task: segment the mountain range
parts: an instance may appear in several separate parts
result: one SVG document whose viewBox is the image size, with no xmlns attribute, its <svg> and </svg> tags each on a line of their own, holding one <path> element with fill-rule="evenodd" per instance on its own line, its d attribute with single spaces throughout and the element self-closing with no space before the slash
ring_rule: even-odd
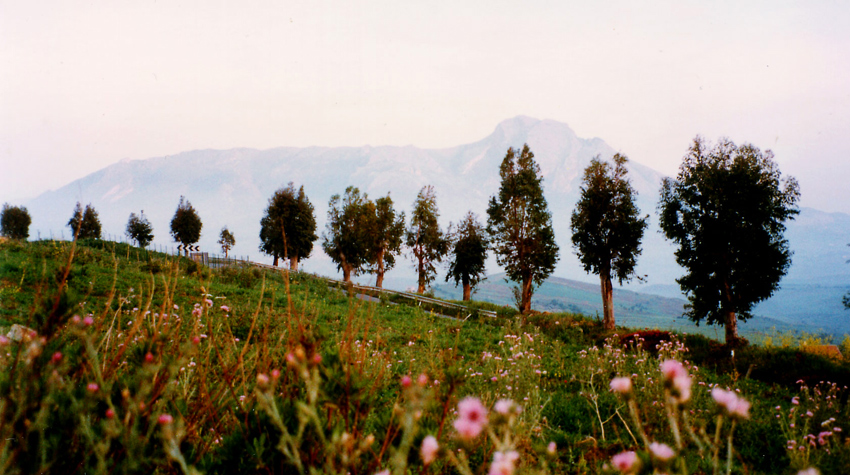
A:
<svg viewBox="0 0 850 475">
<path fill-rule="evenodd" d="M 476 142 L 443 149 L 389 146 L 280 148 L 266 149 L 195 150 L 162 157 L 118 162 L 25 203 L 33 219 L 30 238 L 68 238 L 71 232 L 66 225 L 77 201 L 91 204 L 98 210 L 106 238 L 122 239 L 129 214 L 142 210 L 154 226 L 154 246 L 174 248 L 168 227 L 181 195 L 186 197 L 197 210 L 204 224 L 200 244 L 203 251 L 221 253 L 216 242 L 221 229 L 226 225 L 237 238 L 232 254 L 267 263 L 272 259 L 259 253 L 259 223 L 272 193 L 290 182 L 303 186 L 316 211 L 320 234 L 324 230 L 328 200 L 352 184 L 373 198 L 390 194 L 397 210 L 409 212 L 418 191 L 427 184 L 435 187 L 443 227 L 458 221 L 470 209 L 484 222 L 488 199 L 499 190 L 499 165 L 508 148 L 529 144 L 544 177 L 544 193 L 552 213 L 554 230 L 562 253 L 554 276 L 596 284 L 597 280 L 582 271 L 570 245 L 569 216 L 578 198 L 584 169 L 595 155 L 609 160 L 616 151 L 600 138 L 581 139 L 564 123 L 520 116 L 499 123 L 490 135 Z M 775 296 L 758 307 L 756 312 L 831 332 L 843 331 L 844 311 L 840 300 L 850 281 L 850 265 L 846 265 L 850 235 L 850 215 L 805 208 L 788 226 L 787 236 L 794 254 L 792 267 Z M 648 282 L 628 285 L 631 290 L 672 298 L 683 298 L 674 280 L 683 273 L 674 260 L 672 245 L 660 235 L 655 212 L 662 174 L 635 161 L 628 162 L 629 176 L 638 193 L 637 206 L 650 218 L 637 271 Z M 302 262 L 305 270 L 326 275 L 336 275 L 336 268 L 316 242 L 312 257 Z M 387 274 L 386 286 L 405 287 L 413 284 L 415 277 L 409 260 L 401 259 L 396 268 Z M 491 257 L 488 271 L 499 272 Z"/>
</svg>

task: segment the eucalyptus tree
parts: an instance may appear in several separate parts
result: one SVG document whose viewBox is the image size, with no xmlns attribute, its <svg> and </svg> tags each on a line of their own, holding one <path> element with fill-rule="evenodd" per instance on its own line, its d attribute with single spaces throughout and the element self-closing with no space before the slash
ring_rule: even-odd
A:
<svg viewBox="0 0 850 475">
<path fill-rule="evenodd" d="M 454 280 L 455 285 L 462 284 L 464 301 L 469 301 L 471 297 L 471 290 L 485 277 L 488 239 L 484 226 L 478 222 L 477 216 L 470 211 L 458 224 L 457 228 L 452 230 L 450 225 L 450 238 L 451 256 L 446 281 Z"/>
<path fill-rule="evenodd" d="M 356 276 L 362 272 L 369 261 L 370 249 L 364 235 L 368 232 L 367 225 L 367 219 L 364 208 L 369 200 L 366 194 L 361 195 L 358 188 L 349 186 L 342 197 L 334 194 L 329 201 L 328 217 L 325 231 L 322 235 L 322 246 L 327 255 L 337 264 L 337 268 L 343 272 L 343 280 L 350 283 L 352 275 Z"/>
<path fill-rule="evenodd" d="M 676 178 L 666 178 L 662 184 L 659 207 L 660 225 L 667 238 L 677 244 L 676 260 L 687 272 L 677 281 L 689 300 L 687 315 L 698 324 L 704 319 L 709 324 L 724 324 L 727 345 L 738 341 L 738 318 L 745 322 L 755 304 L 770 297 L 789 268 L 792 253 L 784 236 L 785 222 L 798 215 L 799 187 L 794 177 L 782 177 L 771 151 L 763 152 L 752 144 L 736 145 L 728 139 L 722 139 L 712 148 L 698 135 L 684 158 Z"/>
<path fill-rule="evenodd" d="M 490 198 L 487 211 L 488 217 L 487 229 L 498 264 L 504 268 L 508 277 L 521 285 L 515 291 L 519 312 L 528 313 L 535 284 L 540 285 L 553 271 L 559 257 L 559 248 L 555 241 L 551 217 L 543 192 L 540 168 L 527 144 L 519 151 L 509 148 L 500 166 L 501 185 L 498 194 Z"/>
<path fill-rule="evenodd" d="M 433 186 L 427 185 L 420 190 L 414 203 L 409 226 L 406 232 L 405 244 L 412 252 L 418 276 L 418 287 L 417 292 L 421 294 L 425 292 L 427 286 L 434 280 L 436 272 L 435 263 L 440 263 L 449 250 L 449 241 L 438 225 L 439 212 L 436 201 L 436 196 Z"/>
<path fill-rule="evenodd" d="M 132 240 L 135 241 L 138 247 L 145 248 L 154 238 L 153 230 L 152 226 L 145 216 L 142 210 L 139 216 L 134 213 L 130 214 L 125 232 L 128 237 Z"/>
<path fill-rule="evenodd" d="M 174 240 L 186 246 L 185 253 L 188 256 L 189 251 L 187 247 L 199 241 L 203 224 L 197 212 L 188 200 L 181 196 L 176 210 L 171 222 L 171 234 Z"/>
<path fill-rule="evenodd" d="M 222 228 L 219 238 L 217 242 L 221 247 L 222 251 L 225 255 L 226 259 L 230 250 L 232 249 L 236 242 L 235 237 L 226 226 Z"/>
<path fill-rule="evenodd" d="M 101 239 L 102 228 L 97 211 L 89 204 L 83 209 L 80 202 L 77 202 L 72 216 L 67 224 L 71 229 L 73 235 L 78 239 Z"/>
<path fill-rule="evenodd" d="M 314 242 L 317 238 L 314 208 L 305 194 L 303 186 L 296 190 L 294 185 L 291 181 L 287 187 L 277 190 L 270 199 L 261 223 L 260 238 L 261 242 L 260 251 L 275 258 L 273 264 L 277 267 L 279 258 L 289 259 L 291 270 L 297 271 L 299 261 L 308 258 L 312 251 Z"/>
<path fill-rule="evenodd" d="M 376 275 L 376 287 L 382 288 L 385 273 L 394 267 L 396 257 L 401 251 L 401 246 L 403 241 L 405 216 L 403 212 L 397 213 L 393 207 L 393 202 L 389 194 L 387 196 L 379 198 L 373 202 L 367 200 L 364 209 L 364 218 L 366 226 L 362 235 L 368 252 L 367 261 L 369 265 L 368 271 Z"/>
<path fill-rule="evenodd" d="M 26 240 L 29 235 L 29 227 L 31 223 L 31 217 L 26 207 L 22 206 L 12 206 L 4 202 L 0 216 L 0 234 L 8 238 L 18 240 Z"/>
<path fill-rule="evenodd" d="M 634 276 L 637 257 L 642 252 L 640 245 L 649 216 L 641 217 L 635 203 L 636 192 L 627 178 L 627 157 L 616 153 L 612 159 L 614 166 L 600 160 L 598 156 L 594 158 L 584 172 L 580 198 L 571 216 L 572 242 L 584 270 L 599 275 L 602 296 L 604 329 L 615 328 L 612 276 L 621 284 Z"/>
</svg>

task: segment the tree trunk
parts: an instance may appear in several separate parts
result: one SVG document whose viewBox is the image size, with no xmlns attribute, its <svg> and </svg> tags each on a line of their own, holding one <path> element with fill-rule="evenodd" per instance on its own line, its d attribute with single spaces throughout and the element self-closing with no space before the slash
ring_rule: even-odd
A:
<svg viewBox="0 0 850 475">
<path fill-rule="evenodd" d="M 298 268 L 298 264 L 299 260 L 297 256 L 293 256 L 295 257 L 290 258 L 290 270 L 293 272 L 297 272 Z"/>
<path fill-rule="evenodd" d="M 734 345 L 738 340 L 738 327 L 736 313 L 733 311 L 729 311 L 726 313 L 725 332 L 725 341 L 727 345 Z"/>
<path fill-rule="evenodd" d="M 279 263 L 279 256 L 276 254 L 274 254 L 273 259 L 273 266 L 277 267 Z"/>
<path fill-rule="evenodd" d="M 426 286 L 426 280 L 424 264 L 424 257 L 419 255 L 418 260 L 418 288 L 417 293 L 424 294 Z"/>
<path fill-rule="evenodd" d="M 378 250 L 377 260 L 376 283 L 376 288 L 382 288 L 384 276 L 385 269 L 384 264 L 384 259 L 385 249 Z"/>
<path fill-rule="evenodd" d="M 342 262 L 343 278 L 343 279 L 345 283 L 350 283 L 351 279 L 352 267 L 348 264 L 346 262 Z"/>
<path fill-rule="evenodd" d="M 469 301 L 471 298 L 471 288 L 469 276 L 465 275 L 462 276 L 463 292 L 463 301 Z"/>
<path fill-rule="evenodd" d="M 603 327 L 607 330 L 613 330 L 615 327 L 615 322 L 613 304 L 613 288 L 609 272 L 600 272 L 601 290 L 603 305 Z"/>
<path fill-rule="evenodd" d="M 727 345 L 734 345 L 738 340 L 738 327 L 736 313 L 734 309 L 732 292 L 728 280 L 724 280 L 724 296 L 726 305 L 721 308 L 726 310 L 725 327 L 725 340 Z"/>
<path fill-rule="evenodd" d="M 533 279 L 530 277 L 526 277 L 523 283 L 521 293 L 520 313 L 525 314 L 530 313 L 530 307 L 531 299 L 533 291 Z"/>
</svg>

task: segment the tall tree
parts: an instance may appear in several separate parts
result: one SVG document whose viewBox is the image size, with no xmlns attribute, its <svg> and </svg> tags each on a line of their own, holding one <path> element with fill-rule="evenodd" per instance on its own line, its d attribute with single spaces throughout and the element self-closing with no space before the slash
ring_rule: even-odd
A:
<svg viewBox="0 0 850 475">
<path fill-rule="evenodd" d="M 24 240 L 28 239 L 28 230 L 31 223 L 31 217 L 26 207 L 22 206 L 11 206 L 7 203 L 4 203 L 0 216 L 0 234 L 11 239 Z"/>
<path fill-rule="evenodd" d="M 226 226 L 222 228 L 220 234 L 220 238 L 217 242 L 221 247 L 223 252 L 225 253 L 225 258 L 227 258 L 230 249 L 234 246 L 236 241 L 234 236 L 229 230 Z"/>
<path fill-rule="evenodd" d="M 410 224 L 407 230 L 405 243 L 412 252 L 418 274 L 418 288 L 417 292 L 421 294 L 425 292 L 427 286 L 434 280 L 436 272 L 435 263 L 439 263 L 448 252 L 449 246 L 449 241 L 444 233 L 440 230 L 438 222 L 439 213 L 436 201 L 436 196 L 432 186 L 428 185 L 420 190 L 414 203 Z"/>
<path fill-rule="evenodd" d="M 469 301 L 471 297 L 471 291 L 485 275 L 485 266 L 488 243 L 486 232 L 484 228 L 479 222 L 475 214 L 469 211 L 457 226 L 457 230 L 449 231 L 452 250 L 452 256 L 446 278 L 446 282 L 453 278 L 456 286 L 460 282 L 463 287 L 463 301 Z"/>
<path fill-rule="evenodd" d="M 303 186 L 296 190 L 294 185 L 291 181 L 286 188 L 279 189 L 269 200 L 265 215 L 261 220 L 260 247 L 261 252 L 274 257 L 274 265 L 277 266 L 279 258 L 289 259 L 291 270 L 297 271 L 299 261 L 308 258 L 312 251 L 314 241 L 318 238 L 316 234 L 316 223 L 313 206 L 305 194 Z"/>
<path fill-rule="evenodd" d="M 727 139 L 722 139 L 712 148 L 698 135 L 684 158 L 676 179 L 667 178 L 663 181 L 659 206 L 660 225 L 667 238 L 677 243 L 676 260 L 688 273 L 677 280 L 689 300 L 688 316 L 698 324 L 704 319 L 710 324 L 724 324 L 727 344 L 734 344 L 738 338 L 738 319 L 747 320 L 754 304 L 770 297 L 789 268 L 792 254 L 784 237 L 785 222 L 798 214 L 799 186 L 793 177 L 783 179 L 770 151 L 763 152 L 751 144 L 737 146 Z"/>
<path fill-rule="evenodd" d="M 97 211 L 88 203 L 83 211 L 83 209 L 80 202 L 77 202 L 74 212 L 67 225 L 70 227 L 73 234 L 77 239 L 100 239 L 102 230 L 101 225 Z"/>
<path fill-rule="evenodd" d="M 555 241 L 549 211 L 543 194 L 540 168 L 533 159 L 534 155 L 526 144 L 519 153 L 510 147 L 500 166 L 501 187 L 497 196 L 491 197 L 488 207 L 488 231 L 498 264 L 504 268 L 508 277 L 522 286 L 517 290 L 519 312 L 529 313 L 534 284 L 540 285 L 553 271 L 558 259 L 559 249 Z"/>
<path fill-rule="evenodd" d="M 145 216 L 142 210 L 140 216 L 138 216 L 134 213 L 130 214 L 125 232 L 128 237 L 136 242 L 138 247 L 145 248 L 153 240 L 154 236 L 152 230 L 153 229 L 150 223 Z"/>
<path fill-rule="evenodd" d="M 171 234 L 175 241 L 187 246 L 197 243 L 199 241 L 203 224 L 200 218 L 190 202 L 181 195 L 179 203 L 174 216 L 171 222 Z M 189 252 L 187 248 L 184 253 L 188 256 Z"/>
<path fill-rule="evenodd" d="M 633 277 L 637 257 L 641 252 L 640 243 L 647 225 L 648 216 L 641 218 L 634 201 L 637 194 L 626 176 L 627 157 L 616 153 L 612 159 L 614 166 L 595 157 L 585 170 L 581 191 L 581 196 L 571 216 L 572 242 L 585 271 L 599 275 L 603 305 L 604 327 L 611 330 L 615 327 L 612 276 L 621 284 Z"/>
<path fill-rule="evenodd" d="M 329 202 L 326 230 L 322 235 L 322 246 L 327 255 L 337 264 L 337 268 L 343 272 L 344 282 L 350 282 L 352 274 L 358 275 L 368 262 L 370 256 L 369 247 L 364 236 L 367 231 L 367 218 L 364 209 L 368 200 L 366 193 L 361 196 L 358 188 L 349 186 L 345 191 L 344 197 L 333 195 Z"/>
<path fill-rule="evenodd" d="M 378 198 L 374 203 L 366 199 L 364 218 L 366 223 L 365 233 L 361 236 L 365 239 L 368 254 L 367 261 L 369 265 L 369 272 L 376 275 L 376 287 L 381 288 L 383 283 L 385 273 L 395 266 L 395 256 L 400 253 L 405 229 L 404 224 L 405 218 L 403 212 L 397 214 L 393 207 L 393 202 L 389 194 L 385 197 Z"/>
</svg>

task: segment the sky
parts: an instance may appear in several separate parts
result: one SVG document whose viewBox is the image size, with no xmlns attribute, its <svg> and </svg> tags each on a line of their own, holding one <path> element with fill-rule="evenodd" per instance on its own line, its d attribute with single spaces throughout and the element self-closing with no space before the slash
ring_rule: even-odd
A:
<svg viewBox="0 0 850 475">
<path fill-rule="evenodd" d="M 442 148 L 474 142 L 488 136 L 500 121 L 519 115 L 566 122 L 583 138 L 599 137 L 632 160 L 674 176 L 689 145 L 697 133 L 712 141 L 722 137 L 772 150 L 782 172 L 800 181 L 803 206 L 850 214 L 850 6 L 840 1 L 611 1 L 343 1 L 94 1 L 0 2 L 0 202 L 18 204 L 124 159 L 143 159 L 197 149 L 246 147 L 391 145 Z"/>
</svg>

